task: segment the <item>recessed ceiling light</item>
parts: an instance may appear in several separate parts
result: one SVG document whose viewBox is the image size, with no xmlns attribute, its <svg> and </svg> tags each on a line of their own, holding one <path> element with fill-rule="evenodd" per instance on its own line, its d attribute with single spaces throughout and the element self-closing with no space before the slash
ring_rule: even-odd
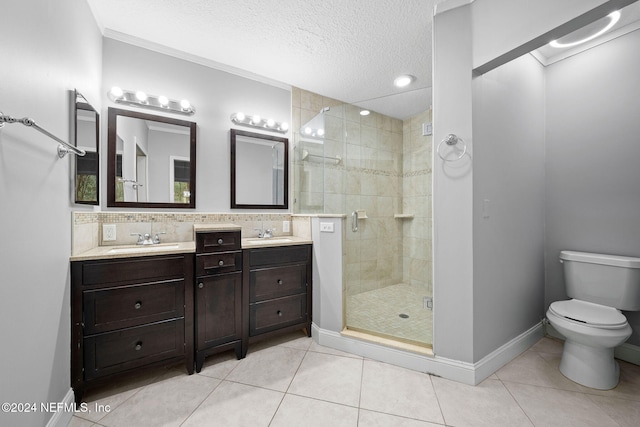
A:
<svg viewBox="0 0 640 427">
<path fill-rule="evenodd" d="M 412 83 L 415 79 L 415 77 L 407 74 L 408 75 L 402 75 L 397 77 L 394 81 L 394 85 L 397 87 L 405 87 Z"/>
<path fill-rule="evenodd" d="M 572 47 L 584 43 L 593 39 L 603 34 L 614 26 L 619 20 L 621 15 L 619 11 L 615 11 L 608 15 L 609 21 L 606 26 L 595 33 L 576 41 L 568 42 L 561 42 L 557 40 L 552 41 L 548 44 L 555 48 L 563 48 Z"/>
<path fill-rule="evenodd" d="M 359 114 L 362 116 L 366 116 L 370 114 L 370 111 L 368 110 L 361 110 Z"/>
</svg>

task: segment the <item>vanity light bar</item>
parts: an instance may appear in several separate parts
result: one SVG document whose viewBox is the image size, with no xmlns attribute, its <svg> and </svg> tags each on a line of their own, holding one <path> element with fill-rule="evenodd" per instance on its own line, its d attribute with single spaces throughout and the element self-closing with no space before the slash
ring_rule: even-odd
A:
<svg viewBox="0 0 640 427">
<path fill-rule="evenodd" d="M 289 124 L 286 122 L 277 122 L 272 119 L 264 119 L 257 115 L 245 115 L 242 111 L 231 115 L 230 119 L 234 124 L 245 126 L 282 133 L 286 133 L 289 129 Z"/>
<path fill-rule="evenodd" d="M 167 98 L 166 96 L 149 95 L 141 91 L 136 91 L 124 90 L 114 85 L 108 93 L 108 97 L 114 102 L 128 105 L 141 107 L 170 112 L 187 115 L 193 115 L 196 110 L 194 106 L 190 104 L 189 100 L 184 99 L 179 101 Z"/>
</svg>

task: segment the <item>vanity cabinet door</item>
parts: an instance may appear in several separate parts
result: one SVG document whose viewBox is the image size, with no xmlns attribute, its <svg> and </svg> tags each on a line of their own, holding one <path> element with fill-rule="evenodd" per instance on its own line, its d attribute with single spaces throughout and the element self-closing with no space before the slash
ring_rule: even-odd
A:
<svg viewBox="0 0 640 427">
<path fill-rule="evenodd" d="M 243 254 L 241 248 L 241 234 L 239 230 L 217 230 L 213 231 L 196 231 L 195 292 L 195 372 L 200 372 L 207 356 L 231 349 L 235 350 L 238 359 L 242 357 L 242 282 Z"/>
<path fill-rule="evenodd" d="M 242 277 L 241 272 L 198 278 L 195 295 L 196 299 L 196 310 L 197 314 L 196 329 L 197 344 L 198 348 L 204 348 L 221 344 L 238 339 L 241 335 L 241 283 Z"/>
</svg>

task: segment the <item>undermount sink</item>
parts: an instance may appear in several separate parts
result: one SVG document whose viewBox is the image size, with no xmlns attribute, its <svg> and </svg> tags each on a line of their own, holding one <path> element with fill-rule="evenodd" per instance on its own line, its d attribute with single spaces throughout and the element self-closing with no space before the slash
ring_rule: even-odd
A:
<svg viewBox="0 0 640 427">
<path fill-rule="evenodd" d="M 142 245 L 130 247 L 122 247 L 114 248 L 108 251 L 109 254 L 118 254 L 133 253 L 137 253 L 168 250 L 175 249 L 179 248 L 179 244 L 164 244 L 146 245 Z"/>
<path fill-rule="evenodd" d="M 289 238 L 258 238 L 256 239 L 247 239 L 248 243 L 253 244 L 270 244 L 289 243 L 293 241 L 293 240 Z"/>
</svg>

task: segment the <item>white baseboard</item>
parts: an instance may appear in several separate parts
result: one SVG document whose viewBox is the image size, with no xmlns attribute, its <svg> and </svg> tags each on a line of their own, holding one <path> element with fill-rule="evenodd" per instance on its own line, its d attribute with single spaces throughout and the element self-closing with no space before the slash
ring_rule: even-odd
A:
<svg viewBox="0 0 640 427">
<path fill-rule="evenodd" d="M 46 427 L 67 427 L 71 420 L 74 412 L 61 411 L 53 412 L 53 416 L 49 420 L 46 425 Z M 73 389 L 70 388 L 63 400 L 64 407 L 70 407 L 74 404 L 75 400 Z"/>
<path fill-rule="evenodd" d="M 320 329 L 317 325 L 312 324 L 312 335 L 318 344 L 409 369 L 427 373 L 470 385 L 476 385 L 530 347 L 543 337 L 543 326 L 539 323 L 474 364 L 441 357 L 418 354 L 343 335 L 338 332 Z"/>
<path fill-rule="evenodd" d="M 532 346 L 540 340 L 544 335 L 544 329 L 542 323 L 538 323 L 531 328 L 500 347 L 474 364 L 475 380 L 475 384 L 478 384 Z"/>
</svg>

